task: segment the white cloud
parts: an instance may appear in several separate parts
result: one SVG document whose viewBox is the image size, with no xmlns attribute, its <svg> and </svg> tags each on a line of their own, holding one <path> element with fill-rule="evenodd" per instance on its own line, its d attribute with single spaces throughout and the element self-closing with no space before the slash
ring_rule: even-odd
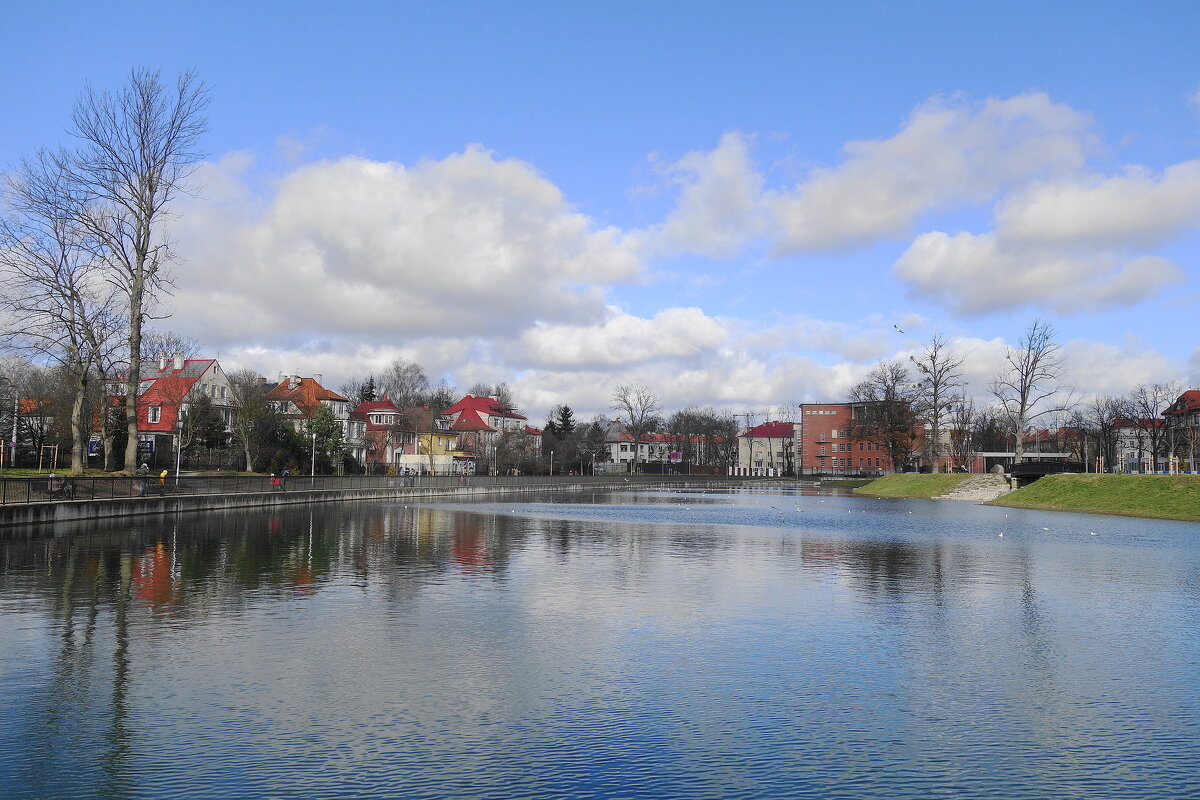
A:
<svg viewBox="0 0 1200 800">
<path fill-rule="evenodd" d="M 1064 181 L 1040 183 L 1003 201 L 996 212 L 996 231 L 1008 240 L 1031 243 L 1079 243 L 1100 246 L 1150 246 L 1157 245 L 1200 222 L 1200 159 L 1172 165 L 1158 176 L 1141 167 L 1130 167 L 1121 175 L 1109 177 L 1087 176 Z"/>
<path fill-rule="evenodd" d="M 1062 354 L 1065 381 L 1083 395 L 1103 394 L 1122 395 L 1140 383 L 1165 382 L 1180 378 L 1180 365 L 1145 345 L 1130 341 L 1120 345 L 1084 340 L 1071 340 L 1063 344 Z"/>
<path fill-rule="evenodd" d="M 748 138 L 737 132 L 724 134 L 716 149 L 708 152 L 692 152 L 664 168 L 669 177 L 682 186 L 676 207 L 668 216 L 659 230 L 660 245 L 672 251 L 697 253 L 715 257 L 733 256 L 752 238 L 765 232 L 768 223 L 767 208 L 763 200 L 763 178 L 750 162 Z"/>
<path fill-rule="evenodd" d="M 816 170 L 790 192 L 779 192 L 772 198 L 782 232 L 775 249 L 781 254 L 864 246 L 883 239 L 905 236 L 924 212 L 951 206 L 989 201 L 1001 190 L 1040 176 L 1066 175 L 1080 168 L 1093 144 L 1087 132 L 1089 117 L 1038 93 L 988 100 L 976 108 L 961 102 L 934 99 L 916 108 L 896 135 L 888 139 L 852 142 L 845 146 L 848 158 L 836 168 Z"/>
<path fill-rule="evenodd" d="M 1182 279 L 1179 268 L 1166 259 L 1149 255 L 1123 259 L 1114 253 L 1081 251 L 1065 248 L 1025 247 L 1007 242 L 994 234 L 950 234 L 935 232 L 920 235 L 896 263 L 894 273 L 909 286 L 913 294 L 942 303 L 956 313 L 967 316 L 1026 307 L 1043 307 L 1062 313 L 1130 306 L 1150 297 L 1166 285 Z"/>
<path fill-rule="evenodd" d="M 857 362 L 873 361 L 890 352 L 895 345 L 896 334 L 890 322 L 885 324 L 881 317 L 861 324 L 833 322 L 806 316 L 789 316 L 768 327 L 746 333 L 740 340 L 741 345 L 752 350 L 764 352 L 785 352 L 789 351 L 829 353 Z"/>
<path fill-rule="evenodd" d="M 351 157 L 304 166 L 283 177 L 263 209 L 248 206 L 237 186 L 238 170 L 248 166 L 243 158 L 213 165 L 201 179 L 220 178 L 208 200 L 194 201 L 174 230 L 187 263 L 178 276 L 177 306 L 195 327 L 228 340 L 278 345 L 320 333 L 331 336 L 396 337 L 431 335 L 514 336 L 534 320 L 600 320 L 605 314 L 601 286 L 638 279 L 642 268 L 637 238 L 600 226 L 571 208 L 557 187 L 524 162 L 498 159 L 475 146 L 461 153 L 409 167 Z"/>
<path fill-rule="evenodd" d="M 527 363 L 537 367 L 579 368 L 628 366 L 654 360 L 691 357 L 721 346 L 728 336 L 725 327 L 696 308 L 671 308 L 660 312 L 650 319 L 639 318 L 611 308 L 612 316 L 601 324 L 590 326 L 555 324 L 538 324 L 522 335 L 514 351 L 518 363 Z"/>
</svg>

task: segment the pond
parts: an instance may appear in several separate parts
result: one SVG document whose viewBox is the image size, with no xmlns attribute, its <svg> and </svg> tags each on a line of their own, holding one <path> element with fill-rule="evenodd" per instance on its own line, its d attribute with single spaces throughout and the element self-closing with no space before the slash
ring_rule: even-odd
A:
<svg viewBox="0 0 1200 800">
<path fill-rule="evenodd" d="M 811 490 L 770 494 L 733 490 L 554 494 L 443 503 L 349 503 L 97 522 L 72 528 L 0 530 L 0 795 L 7 798 L 146 797 L 433 797 L 1194 798 L 1200 789 L 1200 525 L 1016 510 L 944 502 L 871 499 Z"/>
</svg>

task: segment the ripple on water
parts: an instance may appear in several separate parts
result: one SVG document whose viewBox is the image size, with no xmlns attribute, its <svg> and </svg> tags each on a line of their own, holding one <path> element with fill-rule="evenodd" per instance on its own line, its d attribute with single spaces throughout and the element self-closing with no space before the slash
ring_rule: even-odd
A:
<svg viewBox="0 0 1200 800">
<path fill-rule="evenodd" d="M 595 501 L 398 506 L 362 504 L 174 519 L 129 530 L 96 526 L 77 536 L 0 542 L 0 795 L 7 797 L 587 797 L 1126 798 L 1197 797 L 1200 704 L 1194 687 L 1200 655 L 1194 634 L 1200 544 L 1178 526 L 1137 520 L 1111 524 L 1095 538 L 1095 519 L 964 506 L 875 501 L 837 495 L 625 494 Z"/>
</svg>

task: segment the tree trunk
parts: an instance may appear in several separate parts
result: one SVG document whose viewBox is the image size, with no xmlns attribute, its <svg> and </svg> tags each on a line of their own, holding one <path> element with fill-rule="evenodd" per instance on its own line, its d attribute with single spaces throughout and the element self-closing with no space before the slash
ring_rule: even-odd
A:
<svg viewBox="0 0 1200 800">
<path fill-rule="evenodd" d="M 84 410 L 88 381 L 86 371 L 77 377 L 72 407 L 70 425 L 72 437 L 71 466 L 71 475 L 81 475 L 86 467 L 86 442 L 89 435 L 84 417 Z"/>
<path fill-rule="evenodd" d="M 136 273 L 132 278 L 130 297 L 129 368 L 126 381 L 125 409 L 127 417 L 127 429 L 128 439 L 125 450 L 124 470 L 132 474 L 137 469 L 138 447 L 138 420 L 137 409 L 140 384 L 140 356 L 143 289 L 143 277 Z"/>
</svg>

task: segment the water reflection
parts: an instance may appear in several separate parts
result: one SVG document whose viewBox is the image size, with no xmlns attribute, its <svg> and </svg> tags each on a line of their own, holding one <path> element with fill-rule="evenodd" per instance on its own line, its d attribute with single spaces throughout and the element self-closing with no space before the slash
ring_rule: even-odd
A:
<svg viewBox="0 0 1200 800">
<path fill-rule="evenodd" d="M 10 712 L 0 724 L 0 793 L 7 797 L 260 796 L 388 793 L 412 796 L 779 796 L 1183 796 L 1199 746 L 1195 625 L 1200 552 L 1188 525 L 1106 520 L 1106 540 L 1088 536 L 1088 518 L 1040 515 L 967 506 L 875 501 L 829 494 L 625 494 L 452 504 L 350 504 L 113 522 L 7 532 L 0 546 L 0 699 Z M 1137 775 L 1106 779 L 1114 761 L 1137 765 Z"/>
</svg>

